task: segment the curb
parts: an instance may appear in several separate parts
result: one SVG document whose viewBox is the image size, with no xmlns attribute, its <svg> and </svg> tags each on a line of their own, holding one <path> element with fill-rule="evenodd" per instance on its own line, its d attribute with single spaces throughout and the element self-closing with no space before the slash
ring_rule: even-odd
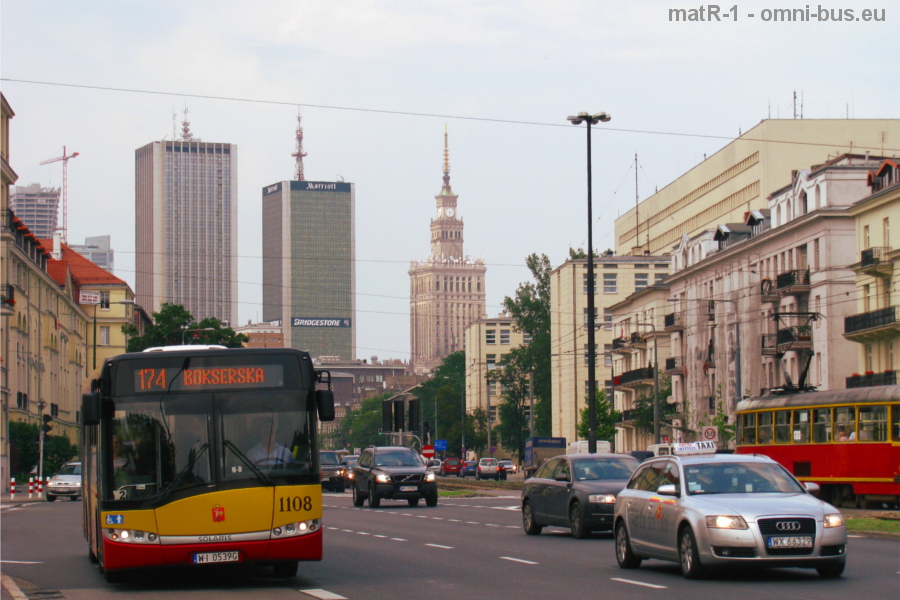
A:
<svg viewBox="0 0 900 600">
<path fill-rule="evenodd" d="M 0 580 L 2 580 L 2 585 L 10 594 L 15 600 L 28 600 L 28 598 L 11 578 L 5 575 L 0 575 Z"/>
<path fill-rule="evenodd" d="M 848 530 L 848 534 L 857 535 L 868 538 L 900 540 L 900 533 L 867 531 Z"/>
</svg>

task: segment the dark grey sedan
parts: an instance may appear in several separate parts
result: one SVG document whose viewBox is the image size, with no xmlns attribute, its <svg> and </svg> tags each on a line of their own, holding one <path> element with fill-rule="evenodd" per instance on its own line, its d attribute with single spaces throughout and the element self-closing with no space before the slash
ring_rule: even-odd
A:
<svg viewBox="0 0 900 600">
<path fill-rule="evenodd" d="M 611 531 L 613 527 L 613 515 L 617 495 L 625 486 L 640 462 L 631 456 L 611 454 L 575 454 L 556 457 L 545 462 L 535 475 L 525 482 L 522 493 L 522 513 L 525 532 L 530 535 L 538 535 L 545 526 L 555 526 L 570 527 L 573 537 L 580 539 L 587 537 L 594 531 Z"/>
</svg>

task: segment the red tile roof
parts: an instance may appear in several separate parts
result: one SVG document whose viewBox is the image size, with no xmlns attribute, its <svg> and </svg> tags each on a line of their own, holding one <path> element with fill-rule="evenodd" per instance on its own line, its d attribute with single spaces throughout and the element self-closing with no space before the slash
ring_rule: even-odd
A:
<svg viewBox="0 0 900 600">
<path fill-rule="evenodd" d="M 98 266 L 66 245 L 62 243 L 62 259 L 56 260 L 51 257 L 48 262 L 48 274 L 61 286 L 65 286 L 66 266 L 71 273 L 73 283 L 78 287 L 90 285 L 127 285 L 126 282 Z M 42 245 L 46 248 L 53 249 L 53 240 L 41 240 Z"/>
</svg>

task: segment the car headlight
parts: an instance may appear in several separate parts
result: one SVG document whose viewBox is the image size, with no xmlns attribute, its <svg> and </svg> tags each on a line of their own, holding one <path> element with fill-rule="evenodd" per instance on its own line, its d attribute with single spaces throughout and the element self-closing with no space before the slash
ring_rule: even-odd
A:
<svg viewBox="0 0 900 600">
<path fill-rule="evenodd" d="M 436 477 L 434 473 L 434 472 L 429 471 L 425 476 L 425 481 L 427 482 L 431 482 L 435 481 Z"/>
<path fill-rule="evenodd" d="M 707 527 L 721 529 L 748 529 L 747 524 L 743 518 L 739 516 L 734 516 L 721 515 L 717 516 L 706 516 L 705 518 Z"/>
<path fill-rule="evenodd" d="M 824 527 L 826 528 L 841 527 L 845 525 L 845 521 L 841 513 L 833 513 L 831 514 L 826 514 L 824 517 Z"/>
<path fill-rule="evenodd" d="M 391 479 L 389 475 L 385 474 L 380 474 L 376 475 L 376 481 L 379 483 L 390 483 Z"/>
<path fill-rule="evenodd" d="M 589 502 L 597 504 L 614 504 L 616 501 L 616 497 L 611 494 L 590 494 L 589 497 Z"/>
</svg>

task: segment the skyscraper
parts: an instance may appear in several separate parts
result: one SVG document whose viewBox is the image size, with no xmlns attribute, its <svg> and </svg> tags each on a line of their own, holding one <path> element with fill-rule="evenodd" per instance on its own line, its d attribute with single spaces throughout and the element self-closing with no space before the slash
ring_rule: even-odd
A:
<svg viewBox="0 0 900 600">
<path fill-rule="evenodd" d="M 263 321 L 283 320 L 284 346 L 309 351 L 314 357 L 329 356 L 351 361 L 355 353 L 355 184 L 342 182 L 282 181 L 262 189 L 263 216 Z"/>
<path fill-rule="evenodd" d="M 163 302 L 183 305 L 198 321 L 212 316 L 232 324 L 237 324 L 237 145 L 225 143 L 208 143 L 192 138 L 185 122 L 183 139 L 173 141 L 156 141 L 136 150 L 135 222 L 136 230 L 136 302 L 150 311 L 158 311 Z"/>
<path fill-rule="evenodd" d="M 111 249 L 111 235 L 104 236 L 86 237 L 84 245 L 69 244 L 69 248 L 75 251 L 106 271 L 114 272 L 114 250 Z"/>
<path fill-rule="evenodd" d="M 60 202 L 60 188 L 44 188 L 38 183 L 34 183 L 28 186 L 15 186 L 14 191 L 9 200 L 10 207 L 18 218 L 23 221 L 32 233 L 40 239 L 51 239 L 57 227 L 59 200 Z"/>
<path fill-rule="evenodd" d="M 443 187 L 436 198 L 437 218 L 431 220 L 431 254 L 424 262 L 412 261 L 409 273 L 411 279 L 410 300 L 411 364 L 417 373 L 429 371 L 440 364 L 442 358 L 465 347 L 465 328 L 485 314 L 485 279 L 486 269 L 483 259 L 472 259 L 464 254 L 463 220 L 457 214 L 457 198 L 450 187 L 448 136 L 445 128 L 444 143 Z"/>
</svg>

